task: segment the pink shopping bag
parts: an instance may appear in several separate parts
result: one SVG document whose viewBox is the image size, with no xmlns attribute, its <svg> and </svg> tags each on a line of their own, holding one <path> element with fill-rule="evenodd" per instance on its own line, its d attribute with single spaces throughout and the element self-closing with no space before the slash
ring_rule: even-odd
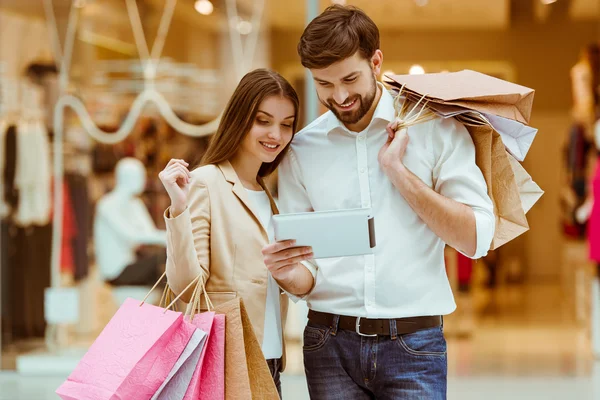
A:
<svg viewBox="0 0 600 400">
<path fill-rule="evenodd" d="M 194 400 L 199 399 L 199 391 L 202 367 L 206 358 L 208 348 L 211 344 L 212 330 L 215 319 L 215 312 L 205 312 L 200 314 L 196 314 L 192 320 L 192 324 L 197 328 L 207 333 L 206 345 L 203 349 L 200 359 L 197 365 L 187 390 L 183 399 L 186 400 Z"/>
<path fill-rule="evenodd" d="M 225 396 L 225 315 L 217 314 L 215 316 L 207 347 L 206 354 L 201 367 L 202 369 L 200 381 L 199 394 L 198 399 L 224 400 Z"/>
<path fill-rule="evenodd" d="M 141 305 L 139 300 L 127 299 L 101 333 L 72 373 L 56 392 L 64 400 L 149 400 L 165 380 L 187 345 L 197 327 L 184 320 L 182 313 L 167 310 L 148 304 Z"/>
</svg>

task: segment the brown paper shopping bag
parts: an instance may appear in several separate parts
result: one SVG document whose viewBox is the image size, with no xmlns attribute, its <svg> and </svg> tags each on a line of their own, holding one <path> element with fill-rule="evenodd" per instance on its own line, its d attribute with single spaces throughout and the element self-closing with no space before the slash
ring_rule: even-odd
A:
<svg viewBox="0 0 600 400">
<path fill-rule="evenodd" d="M 261 347 L 254 332 L 241 298 L 237 298 L 215 306 L 214 310 L 218 313 L 225 315 L 226 324 L 225 339 L 225 400 L 274 400 L 279 399 L 278 392 L 263 355 Z"/>
<path fill-rule="evenodd" d="M 524 212 L 528 213 L 533 206 L 542 196 L 544 192 L 532 179 L 531 177 L 516 158 L 508 154 L 509 160 L 515 176 L 515 180 L 519 189 L 519 194 Z"/>
<path fill-rule="evenodd" d="M 391 75 L 387 76 L 392 86 L 403 87 L 409 98 L 419 98 L 424 95 L 432 102 L 464 107 L 481 112 L 500 116 L 528 124 L 530 118 L 535 90 L 474 71 L 464 70 L 459 72 L 416 75 Z"/>
<path fill-rule="evenodd" d="M 514 173 L 506 151 L 499 134 L 490 125 L 477 125 L 470 123 L 464 123 L 472 138 L 476 149 L 476 162 L 482 172 L 488 188 L 488 193 L 493 202 L 496 221 L 496 228 L 491 247 L 492 251 L 527 231 L 529 227 L 522 204 Z"/>
</svg>

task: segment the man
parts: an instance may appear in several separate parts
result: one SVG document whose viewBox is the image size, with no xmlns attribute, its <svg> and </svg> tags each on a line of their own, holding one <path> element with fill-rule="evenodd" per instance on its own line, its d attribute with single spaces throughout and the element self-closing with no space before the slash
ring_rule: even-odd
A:
<svg viewBox="0 0 600 400">
<path fill-rule="evenodd" d="M 393 98 L 376 79 L 380 74 L 383 59 L 377 26 L 363 11 L 349 6 L 332 6 L 311 22 L 303 34 L 297 49 L 303 65 L 311 71 L 320 101 L 330 110 L 297 134 L 278 174 L 281 212 L 299 212 L 371 207 L 375 220 L 377 244 L 373 255 L 330 259 L 306 262 L 306 248 L 295 248 L 293 242 L 274 243 L 264 248 L 265 263 L 282 288 L 291 294 L 306 300 L 310 310 L 304 337 L 305 368 L 310 395 L 314 399 L 445 399 L 447 373 L 446 344 L 442 329 L 442 316 L 453 312 L 456 307 L 444 267 L 444 248 L 446 243 L 473 259 L 487 254 L 495 229 L 493 208 L 484 179 L 475 162 L 475 147 L 466 129 L 454 119 L 435 119 L 394 133 L 389 125 L 394 119 Z"/>
</svg>

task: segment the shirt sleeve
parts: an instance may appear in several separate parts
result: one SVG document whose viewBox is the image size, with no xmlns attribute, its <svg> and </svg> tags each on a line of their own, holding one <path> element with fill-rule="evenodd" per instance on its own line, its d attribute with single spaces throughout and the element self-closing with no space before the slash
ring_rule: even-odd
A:
<svg viewBox="0 0 600 400">
<path fill-rule="evenodd" d="M 482 173 L 475 161 L 475 146 L 470 135 L 465 126 L 454 119 L 438 119 L 432 125 L 432 130 L 430 134 L 435 163 L 433 173 L 434 190 L 440 194 L 470 207 L 474 212 L 476 224 L 477 245 L 475 255 L 462 254 L 473 259 L 481 258 L 487 254 L 492 242 L 495 230 L 495 219 L 492 201 L 488 194 L 487 186 Z"/>
<path fill-rule="evenodd" d="M 309 212 L 314 211 L 307 192 L 302 182 L 301 171 L 296 157 L 291 148 L 287 155 L 282 161 L 278 170 L 278 186 L 279 208 L 282 213 L 288 213 Z M 303 261 L 302 264 L 308 269 L 316 284 L 316 280 L 318 267 L 314 261 Z M 306 299 L 311 291 L 303 296 L 299 297 L 287 292 L 285 292 L 293 302 Z"/>
</svg>

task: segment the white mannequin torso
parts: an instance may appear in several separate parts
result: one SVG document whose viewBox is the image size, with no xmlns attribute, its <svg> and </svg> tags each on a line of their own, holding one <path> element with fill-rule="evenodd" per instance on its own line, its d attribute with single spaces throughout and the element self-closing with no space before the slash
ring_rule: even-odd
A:
<svg viewBox="0 0 600 400">
<path fill-rule="evenodd" d="M 123 159 L 117 166 L 117 184 L 114 190 L 101 198 L 97 206 L 94 225 L 94 239 L 97 264 L 101 275 L 106 280 L 112 280 L 119 276 L 126 266 L 134 262 L 136 258 L 135 251 L 141 245 L 157 245 L 166 246 L 166 231 L 157 229 L 145 205 L 138 196 L 145 184 L 145 171 L 142 163 L 134 159 Z"/>
</svg>

